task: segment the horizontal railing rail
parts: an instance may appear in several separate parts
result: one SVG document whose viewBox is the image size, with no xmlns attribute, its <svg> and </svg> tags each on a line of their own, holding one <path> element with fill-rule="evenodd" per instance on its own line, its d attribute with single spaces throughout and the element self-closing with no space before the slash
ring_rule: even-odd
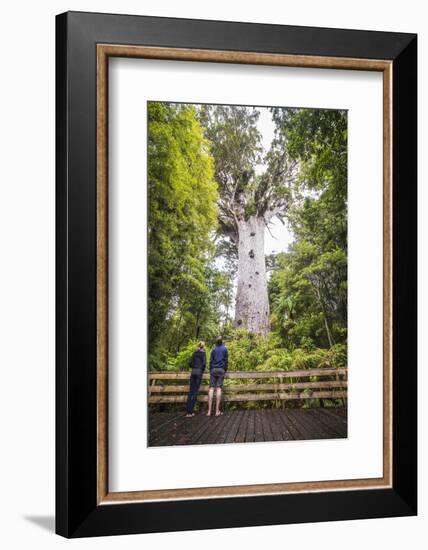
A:
<svg viewBox="0 0 428 550">
<path fill-rule="evenodd" d="M 305 400 L 310 399 L 338 399 L 345 400 L 347 396 L 347 369 L 319 368 L 315 369 L 288 371 L 263 371 L 234 371 L 226 373 L 222 399 L 226 402 Z M 182 403 L 186 401 L 189 388 L 188 384 L 174 383 L 190 379 L 190 371 L 182 371 L 178 372 L 149 372 L 149 404 L 176 403 Z M 202 383 L 199 390 L 198 401 L 203 402 L 207 401 L 207 393 L 210 385 Z M 209 380 L 209 370 L 203 374 L 203 381 Z M 250 382 L 251 380 L 263 380 L 259 383 Z M 317 378 L 317 380 L 306 381 L 309 378 Z M 245 383 L 235 383 L 240 380 Z"/>
<path fill-rule="evenodd" d="M 225 375 L 226 379 L 266 378 L 279 378 L 306 377 L 344 374 L 348 373 L 346 368 L 335 369 L 333 368 L 319 368 L 317 369 L 307 369 L 291 371 L 227 371 Z M 149 372 L 149 380 L 188 380 L 190 376 L 190 369 L 189 371 L 167 372 Z M 203 375 L 203 379 L 209 379 L 210 374 L 208 370 L 206 370 Z"/>
</svg>

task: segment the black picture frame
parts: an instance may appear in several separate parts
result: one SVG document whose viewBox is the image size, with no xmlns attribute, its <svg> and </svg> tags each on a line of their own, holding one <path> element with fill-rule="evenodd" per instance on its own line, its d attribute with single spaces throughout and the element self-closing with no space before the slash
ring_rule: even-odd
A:
<svg viewBox="0 0 428 550">
<path fill-rule="evenodd" d="M 415 515 L 417 511 L 417 294 L 417 35 L 410 34 L 151 17 L 69 12 L 56 17 L 56 350 L 56 533 L 66 537 L 76 537 L 282 524 Z M 99 43 L 269 53 L 392 61 L 393 97 L 392 120 L 392 321 L 393 479 L 391 488 L 329 491 L 153 502 L 97 503 L 97 334 L 96 293 L 97 259 L 96 188 L 97 154 L 96 84 L 97 74 L 96 47 Z"/>
</svg>

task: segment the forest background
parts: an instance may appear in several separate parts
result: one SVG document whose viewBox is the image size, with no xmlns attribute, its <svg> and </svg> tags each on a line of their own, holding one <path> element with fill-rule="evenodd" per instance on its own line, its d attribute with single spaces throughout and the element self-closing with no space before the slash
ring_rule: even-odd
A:
<svg viewBox="0 0 428 550">
<path fill-rule="evenodd" d="M 207 355 L 217 335 L 222 335 L 229 350 L 229 369 L 243 371 L 288 371 L 298 369 L 347 367 L 347 112 L 338 110 L 181 104 L 148 102 L 148 196 L 149 370 L 154 371 L 187 370 L 189 358 L 201 339 L 207 342 Z M 287 248 L 278 243 L 279 252 L 265 253 L 265 239 L 278 222 L 285 225 L 291 238 Z M 274 130 L 270 146 L 266 149 L 258 118 L 270 114 Z M 270 404 L 254 402 L 239 406 L 262 407 Z M 318 406 L 317 400 L 307 399 L 304 406 Z"/>
</svg>

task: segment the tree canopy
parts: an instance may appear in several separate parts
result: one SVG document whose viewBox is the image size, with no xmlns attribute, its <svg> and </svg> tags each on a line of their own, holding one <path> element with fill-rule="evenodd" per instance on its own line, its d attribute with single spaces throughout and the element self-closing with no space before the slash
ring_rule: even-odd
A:
<svg viewBox="0 0 428 550">
<path fill-rule="evenodd" d="M 287 206 L 289 187 L 296 174 L 297 163 L 288 156 L 287 151 L 276 142 L 269 152 L 264 151 L 261 142 L 262 137 L 257 126 L 260 111 L 253 107 L 217 105 L 205 105 L 201 107 L 199 116 L 207 138 L 211 143 L 211 153 L 214 159 L 215 176 L 219 186 L 219 220 L 222 234 L 230 237 L 232 244 L 236 244 L 239 236 L 238 221 L 247 219 L 252 216 L 262 217 L 266 224 L 275 216 L 283 214 Z M 256 175 L 255 166 L 265 164 L 266 168 L 261 175 Z"/>
</svg>

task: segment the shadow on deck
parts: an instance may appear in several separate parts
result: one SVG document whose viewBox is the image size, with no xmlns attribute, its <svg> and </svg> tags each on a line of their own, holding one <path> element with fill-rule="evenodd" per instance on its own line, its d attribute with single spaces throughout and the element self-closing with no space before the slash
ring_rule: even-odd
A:
<svg viewBox="0 0 428 550">
<path fill-rule="evenodd" d="M 332 439 L 347 438 L 347 417 L 345 408 L 318 408 L 314 409 L 278 409 L 244 410 L 224 412 L 222 416 L 209 418 L 200 413 L 191 418 L 186 418 L 183 413 L 165 413 L 151 412 L 149 416 L 149 446 L 197 445 L 208 444 L 281 441 L 296 440 Z"/>
</svg>

